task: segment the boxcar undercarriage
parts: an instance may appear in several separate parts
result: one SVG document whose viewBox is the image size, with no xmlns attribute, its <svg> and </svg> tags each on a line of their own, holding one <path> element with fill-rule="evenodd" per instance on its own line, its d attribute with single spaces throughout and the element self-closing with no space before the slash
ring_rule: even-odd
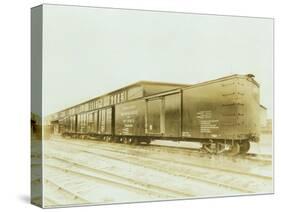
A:
<svg viewBox="0 0 281 212">
<path fill-rule="evenodd" d="M 259 138 L 255 138 L 244 140 L 237 140 L 209 139 L 187 138 L 182 137 L 174 138 L 169 137 L 151 136 L 115 136 L 111 135 L 91 134 L 85 133 L 87 134 L 77 133 L 63 133 L 62 136 L 65 137 L 84 139 L 98 139 L 101 141 L 115 143 L 121 143 L 131 145 L 139 145 L 143 144 L 148 145 L 154 140 L 166 140 L 178 142 L 197 142 L 201 144 L 200 150 L 207 153 L 214 154 L 224 154 L 230 156 L 234 156 L 240 154 L 245 154 L 249 151 L 250 147 L 250 142 L 256 142 Z"/>
</svg>

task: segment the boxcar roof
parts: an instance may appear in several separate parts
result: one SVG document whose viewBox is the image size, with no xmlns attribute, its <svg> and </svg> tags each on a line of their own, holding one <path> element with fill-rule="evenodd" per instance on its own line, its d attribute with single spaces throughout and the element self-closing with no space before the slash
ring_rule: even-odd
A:
<svg viewBox="0 0 281 212">
<path fill-rule="evenodd" d="M 202 86 L 209 84 L 226 80 L 234 78 L 250 78 L 252 82 L 258 86 L 259 88 L 259 84 L 253 79 L 254 77 L 254 75 L 250 74 L 244 75 L 234 74 L 229 76 L 223 77 L 216 79 L 207 81 L 194 84 L 190 85 L 183 86 L 178 88 L 171 89 L 167 91 L 163 91 L 156 94 L 155 94 L 145 97 L 147 99 L 156 97 L 169 94 L 172 93 L 180 92 L 181 89 L 191 89 L 195 87 Z M 264 107 L 263 105 L 260 106 Z"/>
<path fill-rule="evenodd" d="M 85 104 L 95 99 L 98 99 L 122 90 L 125 90 L 132 87 L 139 86 L 151 85 L 154 86 L 160 85 L 167 86 L 174 86 L 175 88 L 184 87 L 190 86 L 190 84 L 174 83 L 164 82 L 154 81 L 150 81 L 143 80 L 124 86 L 120 88 L 104 94 L 90 99 L 66 108 L 62 110 L 56 112 L 48 115 L 49 116 L 53 115 L 57 113 L 62 112 L 69 109 L 76 107 L 80 105 Z M 171 91 L 173 89 L 172 87 Z"/>
<path fill-rule="evenodd" d="M 50 114 L 47 116 L 51 116 L 60 112 L 66 111 L 67 110 L 89 102 L 93 100 L 101 98 L 112 94 L 121 90 L 125 90 L 132 87 L 137 86 L 153 85 L 157 86 L 158 85 L 169 86 L 173 86 L 176 88 L 171 88 L 170 90 L 162 91 L 156 94 L 149 96 L 151 97 L 156 95 L 160 95 L 170 91 L 172 92 L 177 90 L 179 88 L 185 89 L 206 85 L 208 84 L 217 82 L 222 81 L 233 78 L 250 78 L 252 82 L 258 86 L 259 88 L 259 84 L 253 79 L 255 75 L 249 74 L 242 75 L 238 74 L 227 76 L 216 79 L 203 82 L 194 84 L 190 84 L 172 83 L 164 82 L 150 81 L 146 81 L 144 80 L 133 83 L 128 85 L 99 96 L 95 97 L 83 102 L 77 104 L 66 108 L 57 112 Z"/>
<path fill-rule="evenodd" d="M 195 87 L 202 86 L 212 83 L 223 81 L 234 78 L 247 78 L 251 79 L 252 82 L 259 87 L 260 86 L 258 82 L 254 80 L 254 77 L 256 77 L 252 74 L 247 74 L 243 75 L 239 74 L 235 74 L 233 75 L 228 76 L 224 77 L 223 77 L 216 79 L 203 82 L 194 84 L 191 86 L 186 86 L 181 88 L 186 89 L 193 88 Z"/>
</svg>

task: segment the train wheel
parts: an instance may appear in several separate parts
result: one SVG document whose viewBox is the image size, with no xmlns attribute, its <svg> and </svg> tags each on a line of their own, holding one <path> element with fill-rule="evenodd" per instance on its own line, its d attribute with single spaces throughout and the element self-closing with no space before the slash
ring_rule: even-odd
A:
<svg viewBox="0 0 281 212">
<path fill-rule="evenodd" d="M 144 139 L 144 137 L 142 140 L 145 145 L 149 145 L 151 143 L 151 139 L 149 138 Z"/>
<path fill-rule="evenodd" d="M 134 138 L 131 143 L 131 144 L 136 145 L 140 144 L 139 143 L 139 140 L 136 138 Z"/>
<path fill-rule="evenodd" d="M 111 142 L 111 137 L 110 136 L 106 136 L 106 140 L 107 142 Z"/>
<path fill-rule="evenodd" d="M 124 144 L 128 144 L 128 139 L 125 137 L 122 139 Z"/>
<path fill-rule="evenodd" d="M 248 152 L 250 148 L 250 142 L 248 141 L 243 141 L 242 143 L 241 141 L 240 148 L 240 154 L 244 154 Z"/>
<path fill-rule="evenodd" d="M 149 138 L 148 141 L 147 139 L 145 143 L 147 144 L 145 145 L 149 145 L 151 142 L 151 141 Z"/>
<path fill-rule="evenodd" d="M 236 142 L 230 147 L 231 148 L 224 153 L 229 156 L 234 156 L 240 153 L 240 144 L 237 142 Z"/>
<path fill-rule="evenodd" d="M 127 142 L 127 144 L 132 144 L 133 142 L 133 138 L 129 138 Z"/>
<path fill-rule="evenodd" d="M 212 154 L 216 154 L 217 152 L 217 144 L 213 142 L 211 143 L 204 143 L 202 146 L 202 150 L 205 152 Z"/>
</svg>

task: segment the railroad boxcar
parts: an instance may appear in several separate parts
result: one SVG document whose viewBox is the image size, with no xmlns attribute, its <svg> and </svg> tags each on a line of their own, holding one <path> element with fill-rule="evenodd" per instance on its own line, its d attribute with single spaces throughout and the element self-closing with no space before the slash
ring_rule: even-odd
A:
<svg viewBox="0 0 281 212">
<path fill-rule="evenodd" d="M 259 98 L 259 84 L 253 79 L 253 75 L 234 75 L 193 85 L 170 84 L 145 82 L 133 84 L 127 88 L 121 90 L 126 90 L 125 94 L 126 98 L 119 102 L 120 89 L 107 95 L 96 98 L 93 101 L 97 103 L 97 107 L 91 108 L 85 104 L 81 104 L 68 110 L 70 113 L 64 112 L 54 115 L 59 118 L 61 114 L 65 115 L 59 119 L 60 130 L 63 135 L 78 136 L 97 136 L 106 140 L 114 140 L 126 143 L 137 143 L 144 142 L 148 143 L 153 139 L 167 139 L 177 141 L 194 141 L 202 143 L 203 150 L 213 153 L 225 153 L 234 155 L 240 153 L 244 153 L 248 151 L 250 147 L 250 142 L 257 142 L 259 139 L 259 131 L 260 127 L 259 114 L 260 107 Z"/>
<path fill-rule="evenodd" d="M 148 143 L 151 139 L 164 139 L 190 141 L 197 141 L 202 143 L 205 150 L 209 152 L 215 153 L 225 152 L 232 154 L 244 153 L 248 151 L 250 147 L 250 142 L 256 142 L 259 138 L 259 86 L 251 75 L 234 75 L 202 83 L 149 96 L 141 99 L 120 104 L 115 106 L 115 135 L 123 140 L 137 142 L 144 141 Z"/>
<path fill-rule="evenodd" d="M 195 138 L 201 141 L 206 140 L 210 141 L 210 143 L 204 143 L 204 147 L 210 152 L 214 150 L 219 151 L 223 151 L 227 146 L 233 153 L 238 152 L 244 153 L 248 151 L 250 147 L 250 142 L 257 142 L 259 138 L 260 123 L 259 118 L 260 103 L 259 96 L 259 84 L 254 80 L 252 75 L 235 75 L 223 78 L 198 84 L 182 90 L 183 112 L 182 120 L 183 118 L 182 134 L 183 138 Z"/>
<path fill-rule="evenodd" d="M 140 81 L 129 85 L 106 94 L 95 98 L 85 102 L 66 109 L 57 113 L 53 114 L 49 116 L 50 122 L 59 126 L 59 133 L 63 135 L 76 136 L 82 137 L 88 135 L 98 135 L 105 136 L 105 138 L 111 138 L 107 136 L 114 134 L 114 106 L 118 104 L 151 95 L 161 92 L 184 86 L 187 86 L 187 84 L 180 84 L 160 82 L 144 81 Z"/>
</svg>

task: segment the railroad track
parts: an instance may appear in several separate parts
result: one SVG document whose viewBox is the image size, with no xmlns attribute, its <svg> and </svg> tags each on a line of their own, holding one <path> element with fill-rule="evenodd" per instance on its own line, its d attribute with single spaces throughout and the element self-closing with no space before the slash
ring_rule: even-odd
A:
<svg viewBox="0 0 281 212">
<path fill-rule="evenodd" d="M 94 148 L 98 148 L 113 152 L 118 152 L 120 153 L 129 155 L 142 154 L 144 158 L 148 157 L 152 159 L 160 160 L 164 161 L 168 163 L 173 163 L 185 165 L 193 166 L 210 169 L 221 171 L 236 173 L 237 174 L 246 176 L 250 176 L 258 178 L 262 178 L 270 180 L 272 180 L 272 176 L 267 175 L 263 175 L 248 171 L 249 172 L 241 171 L 236 168 L 242 168 L 240 167 L 235 167 L 235 169 L 226 167 L 225 166 L 221 167 L 217 166 L 217 164 L 205 165 L 210 162 L 209 160 L 211 156 L 210 156 L 206 158 L 205 155 L 199 155 L 200 157 L 204 159 L 205 158 L 204 164 L 196 162 L 195 160 L 191 160 L 191 158 L 186 158 L 186 155 L 182 155 L 184 156 L 184 158 L 180 160 L 179 159 L 175 160 L 174 158 L 165 159 L 167 158 L 161 158 L 156 154 L 155 153 L 153 157 L 151 153 L 145 154 L 146 152 L 151 150 L 151 149 L 136 147 L 126 146 L 126 149 L 120 148 L 119 149 L 120 145 L 123 147 L 123 145 L 121 144 L 118 145 L 119 146 L 113 145 L 107 147 L 105 146 L 96 145 L 90 142 L 78 142 L 80 143 L 74 142 L 69 142 L 75 145 L 79 145 L 87 148 L 86 150 L 90 149 L 87 147 Z M 224 161 L 225 157 L 219 157 L 219 159 L 223 159 Z M 237 158 L 234 160 L 241 160 L 241 158 Z M 152 149 L 157 152 L 158 152 L 157 149 Z M 230 157 L 226 157 L 227 160 Z M 232 157 L 231 161 L 232 163 L 233 159 Z M 175 153 L 179 153 L 177 152 L 172 152 Z M 198 156 L 196 155 L 191 155 L 194 156 Z M 259 160 L 256 162 L 260 162 Z M 130 151 L 127 150 L 129 149 Z"/>
<path fill-rule="evenodd" d="M 160 160 L 166 163 L 175 164 L 179 164 L 185 166 L 190 166 L 198 168 L 198 167 L 210 170 L 214 170 L 226 172 L 229 172 L 237 174 L 244 176 L 248 176 L 258 178 L 272 180 L 272 178 L 271 176 L 256 174 L 257 173 L 243 172 L 238 170 L 230 169 L 223 167 L 213 166 L 205 165 L 197 163 L 179 160 L 171 159 L 167 159 L 155 156 L 151 156 L 147 157 L 146 155 L 145 159 L 149 158 L 151 160 L 158 161 Z M 109 148 L 104 147 L 98 148 L 115 153 L 125 154 L 134 157 L 135 155 L 135 154 L 125 151 L 115 149 L 113 150 Z"/>
<path fill-rule="evenodd" d="M 126 148 L 136 149 L 140 149 L 141 148 L 145 150 L 154 151 L 158 151 L 156 152 L 162 151 L 172 153 L 182 153 L 186 155 L 192 156 L 205 157 L 209 158 L 212 157 L 224 157 L 225 159 L 234 160 L 248 160 L 255 161 L 263 163 L 268 164 L 272 163 L 272 155 L 266 154 L 247 153 L 242 155 L 233 156 L 221 155 L 212 155 L 201 150 L 201 149 L 197 148 L 185 147 L 181 147 L 166 145 L 152 144 L 148 145 L 144 144 L 140 144 L 136 145 L 126 145 Z M 90 139 L 76 140 L 73 141 L 81 141 L 81 143 L 86 143 L 93 144 L 93 142 L 103 143 L 107 142 L 103 141 L 93 138 Z M 70 138 L 55 138 L 54 140 L 68 141 L 72 141 L 74 139 Z M 124 144 L 120 143 L 113 142 L 109 143 L 112 144 L 116 146 L 124 146 Z"/>
<path fill-rule="evenodd" d="M 59 165 L 53 165 L 47 164 L 47 166 L 75 174 L 85 177 L 89 177 L 97 182 L 102 183 L 116 187 L 127 190 L 139 193 L 143 195 L 147 195 L 156 197 L 161 199 L 166 198 L 173 199 L 181 197 L 191 197 L 192 195 L 187 192 L 182 192 L 175 190 L 169 189 L 165 187 L 155 185 L 138 181 L 119 175 L 102 170 L 89 166 L 83 164 L 76 161 L 71 160 L 60 157 L 47 155 L 48 157 L 56 160 L 63 161 L 67 165 L 71 165 L 71 167 L 67 167 Z"/>
<path fill-rule="evenodd" d="M 108 150 L 103 149 L 102 151 L 107 151 L 107 153 L 98 152 L 98 154 L 96 148 L 93 152 L 86 146 L 81 145 L 80 150 L 86 153 L 97 155 L 102 158 L 108 158 L 112 160 L 118 160 L 127 163 L 133 164 L 138 166 L 142 166 L 148 168 L 175 175 L 198 181 L 199 182 L 215 186 L 222 188 L 226 188 L 232 191 L 240 192 L 245 193 L 256 193 L 258 190 L 251 189 L 244 186 L 240 186 L 237 182 L 236 183 L 230 183 L 229 180 L 225 180 L 217 179 L 218 170 L 214 170 L 209 167 L 203 166 L 198 168 L 203 168 L 208 170 L 207 174 L 203 175 L 198 171 L 193 171 L 199 167 L 192 164 L 184 163 L 176 163 L 173 161 L 160 161 L 159 158 L 141 158 L 141 161 L 138 156 L 128 154 L 124 158 L 124 152 L 116 154 L 116 151 L 112 150 Z M 264 176 L 250 175 L 245 175 L 245 173 L 236 173 L 236 179 L 247 176 L 250 180 L 254 181 L 260 178 L 264 180 L 270 180 L 272 179 Z M 190 167 L 187 171 L 183 172 L 187 165 Z M 164 168 L 167 164 L 168 163 L 171 165 L 167 168 Z M 112 154 L 115 152 L 114 157 Z M 108 154 L 108 151 L 110 151 L 110 154 Z M 178 166 L 176 170 L 175 166 Z M 210 177 L 211 173 L 213 177 Z"/>
<path fill-rule="evenodd" d="M 44 199 L 44 205 L 51 206 L 59 206 L 60 204 L 55 198 L 48 196 L 49 197 L 45 196 Z"/>
<path fill-rule="evenodd" d="M 245 153 L 245 154 L 233 156 L 221 155 L 226 158 L 237 159 L 245 159 L 258 161 L 271 163 L 272 161 L 272 155 L 266 154 L 249 153 Z M 162 148 L 168 148 L 172 150 L 173 148 L 175 151 L 182 150 L 187 152 L 190 154 L 194 153 L 199 154 L 202 156 L 207 155 L 205 156 L 209 156 L 210 154 L 203 151 L 201 149 L 195 148 L 184 147 L 168 146 L 156 144 L 152 144 L 150 145 L 155 147 Z M 143 146 L 145 146 L 144 144 Z M 219 154 L 218 156 L 220 156 Z"/>
<path fill-rule="evenodd" d="M 200 196 L 202 195 L 194 194 L 190 194 L 189 192 L 185 192 L 183 188 L 178 188 L 181 190 L 176 190 L 164 188 L 163 187 L 159 190 L 159 186 L 151 185 L 153 184 L 148 184 L 146 187 L 150 189 L 141 191 L 142 192 L 148 194 L 146 193 L 152 194 L 151 189 L 156 187 L 157 191 L 158 192 L 162 191 L 162 198 L 157 199 L 159 200 L 168 199 L 178 199 L 192 197 Z M 115 185 L 119 186 L 120 188 L 127 189 L 130 187 L 126 184 L 120 183 L 114 180 L 112 180 L 104 179 L 104 175 L 103 177 L 99 178 L 100 182 L 105 183 L 106 183 L 113 186 L 112 188 L 113 190 Z M 235 187 L 231 187 L 227 185 L 223 185 L 227 190 L 228 192 L 230 188 L 234 195 L 237 191 L 241 192 L 241 190 Z M 77 171 L 78 170 L 74 171 L 68 168 L 63 168 L 64 171 L 71 172 L 76 174 L 80 173 L 81 175 L 81 170 Z M 201 179 L 200 180 L 201 183 L 202 181 L 206 184 L 208 184 L 212 183 L 214 186 L 213 182 L 208 181 L 204 179 L 205 180 Z M 89 177 L 93 177 L 96 181 L 97 178 L 91 174 L 85 176 Z M 78 165 L 82 165 L 77 162 L 72 162 L 73 165 L 77 166 Z M 135 189 L 135 191 L 140 192 L 140 190 L 139 189 L 134 187 L 129 189 Z M 221 182 L 220 184 L 216 182 L 215 185 L 220 187 L 222 186 Z M 248 193 L 249 193 L 249 191 L 245 189 L 242 190 L 242 191 Z M 59 158 L 61 160 L 69 161 L 69 159 L 65 159 Z M 86 168 L 93 169 L 93 167 L 89 167 L 89 166 Z M 61 169 L 61 166 L 56 168 Z M 167 196 L 169 197 L 163 197 L 163 195 Z M 167 183 L 166 181 L 166 187 L 167 185 L 168 181 Z M 171 195 L 172 193 L 173 197 L 169 195 Z M 198 181 L 198 178 L 195 179 Z M 117 177 L 121 177 L 120 175 Z M 194 176 L 192 179 L 194 180 Z M 206 195 L 208 194 L 203 194 Z"/>
<path fill-rule="evenodd" d="M 250 160 L 254 160 L 264 162 L 272 163 L 272 160 L 273 156 L 269 154 L 260 154 L 252 153 L 248 153 L 243 156 L 246 159 Z"/>
<path fill-rule="evenodd" d="M 84 204 L 90 203 L 90 201 L 86 199 L 88 198 L 82 197 L 78 192 L 74 192 L 72 188 L 68 188 L 65 184 L 61 184 L 54 180 L 55 179 L 45 178 L 44 181 L 44 187 L 48 189 L 45 191 L 44 200 L 46 206 L 50 206 L 50 204 L 52 204 L 56 206 L 64 205 L 65 204 L 67 205 Z"/>
</svg>

